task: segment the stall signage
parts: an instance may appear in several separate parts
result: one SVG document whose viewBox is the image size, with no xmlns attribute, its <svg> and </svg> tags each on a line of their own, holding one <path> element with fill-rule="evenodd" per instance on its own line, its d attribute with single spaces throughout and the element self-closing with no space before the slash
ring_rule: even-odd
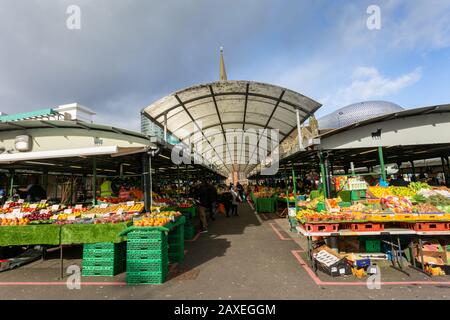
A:
<svg viewBox="0 0 450 320">
<path fill-rule="evenodd" d="M 12 214 L 15 215 L 20 213 L 21 211 L 20 210 L 22 209 L 18 208 L 15 208 L 17 209 L 13 209 Z"/>
<path fill-rule="evenodd" d="M 30 207 L 32 209 L 36 209 L 38 205 L 36 204 L 31 204 Z"/>
<path fill-rule="evenodd" d="M 40 214 L 48 214 L 49 210 L 45 209 L 41 209 L 40 212 Z"/>
<path fill-rule="evenodd" d="M 108 207 L 108 204 L 106 203 L 102 204 L 100 204 L 100 208 L 102 208 L 103 209 Z"/>
<path fill-rule="evenodd" d="M 47 202 L 47 200 L 43 199 L 45 200 L 41 200 L 40 203 L 41 204 L 46 204 Z"/>
<path fill-rule="evenodd" d="M 77 204 L 75 207 L 75 209 L 80 210 L 81 210 L 83 205 L 81 204 Z"/>
<path fill-rule="evenodd" d="M 128 201 L 127 204 L 127 206 L 134 206 L 135 204 L 135 202 L 133 201 Z"/>
<path fill-rule="evenodd" d="M 64 212 L 64 214 L 72 214 L 72 209 L 65 209 Z"/>
<path fill-rule="evenodd" d="M 52 211 L 56 211 L 59 210 L 59 205 L 55 204 L 57 205 L 53 205 L 51 208 Z"/>
<path fill-rule="evenodd" d="M 24 199 L 19 199 L 18 202 L 20 204 L 24 203 Z"/>
</svg>

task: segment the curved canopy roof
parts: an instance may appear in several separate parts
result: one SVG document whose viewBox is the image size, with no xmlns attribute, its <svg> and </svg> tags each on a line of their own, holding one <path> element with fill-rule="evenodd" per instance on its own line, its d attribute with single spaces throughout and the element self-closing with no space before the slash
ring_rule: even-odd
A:
<svg viewBox="0 0 450 320">
<path fill-rule="evenodd" d="M 268 155 L 272 151 L 271 144 L 281 142 L 297 128 L 296 110 L 299 111 L 300 120 L 301 124 L 319 108 L 321 104 L 297 92 L 277 86 L 263 83 L 248 81 L 220 81 L 190 87 L 176 92 L 159 100 L 142 110 L 143 114 L 163 128 L 166 123 L 167 132 L 194 147 L 194 151 L 202 155 L 204 161 L 214 166 L 223 174 L 227 175 L 234 171 L 247 174 L 255 167 L 255 163 L 249 160 L 254 159 L 258 153 L 259 147 L 266 151 Z M 275 137 L 270 129 L 279 130 Z"/>
</svg>

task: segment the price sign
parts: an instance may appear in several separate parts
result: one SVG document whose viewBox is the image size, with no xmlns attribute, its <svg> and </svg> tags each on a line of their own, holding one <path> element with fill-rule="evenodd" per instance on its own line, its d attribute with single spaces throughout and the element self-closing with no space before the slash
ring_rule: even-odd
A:
<svg viewBox="0 0 450 320">
<path fill-rule="evenodd" d="M 15 215 L 20 213 L 21 211 L 20 210 L 22 209 L 18 208 L 15 208 L 17 209 L 13 209 L 12 214 Z"/>
<path fill-rule="evenodd" d="M 4 214 L 0 214 L 0 219 L 2 219 L 6 218 L 6 215 Z"/>
<path fill-rule="evenodd" d="M 100 204 L 100 208 L 102 208 L 103 209 L 108 207 L 108 204 L 104 203 L 106 204 Z"/>
<path fill-rule="evenodd" d="M 9 204 L 5 203 L 3 206 L 3 209 L 8 209 L 9 208 Z"/>
<path fill-rule="evenodd" d="M 40 212 L 40 214 L 48 214 L 49 210 L 45 209 L 41 209 Z"/>
<path fill-rule="evenodd" d="M 38 205 L 36 204 L 31 204 L 30 207 L 32 209 L 36 209 Z"/>
<path fill-rule="evenodd" d="M 128 201 L 127 204 L 127 206 L 134 206 L 135 204 L 135 202 L 133 201 Z"/>
<path fill-rule="evenodd" d="M 120 215 L 122 215 L 124 211 L 123 208 L 119 208 L 121 209 L 117 210 L 117 214 Z"/>
<path fill-rule="evenodd" d="M 91 219 L 95 218 L 95 214 L 87 214 L 83 215 L 83 217 Z"/>
<path fill-rule="evenodd" d="M 59 205 L 52 205 L 51 209 L 52 211 L 56 211 L 59 210 Z"/>
<path fill-rule="evenodd" d="M 72 209 L 65 209 L 64 212 L 64 214 L 72 214 Z"/>
<path fill-rule="evenodd" d="M 19 199 L 18 202 L 20 204 L 24 203 L 24 199 Z"/>
<path fill-rule="evenodd" d="M 83 205 L 81 204 L 79 204 L 75 206 L 75 209 L 80 210 L 82 209 Z"/>
<path fill-rule="evenodd" d="M 42 200 L 41 199 L 40 204 L 46 204 L 47 202 L 47 200 Z"/>
<path fill-rule="evenodd" d="M 76 220 L 76 216 L 70 215 L 72 216 L 68 216 L 67 220 L 69 221 L 73 221 Z"/>
</svg>

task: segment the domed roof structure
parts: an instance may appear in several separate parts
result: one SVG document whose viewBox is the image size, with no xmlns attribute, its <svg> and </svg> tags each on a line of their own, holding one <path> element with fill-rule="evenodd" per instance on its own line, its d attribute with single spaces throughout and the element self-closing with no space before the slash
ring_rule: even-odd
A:
<svg viewBox="0 0 450 320">
<path fill-rule="evenodd" d="M 322 129 L 334 129 L 344 127 L 354 123 L 366 120 L 383 115 L 397 112 L 405 110 L 401 106 L 387 101 L 366 101 L 349 105 L 335 111 L 319 119 L 318 118 L 319 128 Z"/>
</svg>

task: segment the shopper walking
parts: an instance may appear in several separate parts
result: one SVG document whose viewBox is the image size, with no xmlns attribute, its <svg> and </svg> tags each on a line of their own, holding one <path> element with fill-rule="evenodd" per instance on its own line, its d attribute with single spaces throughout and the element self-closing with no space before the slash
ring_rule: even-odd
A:
<svg viewBox="0 0 450 320">
<path fill-rule="evenodd" d="M 230 215 L 232 208 L 232 204 L 233 198 L 231 192 L 227 190 L 221 195 L 221 201 L 223 204 L 225 209 L 226 217 L 230 217 Z"/>
<path fill-rule="evenodd" d="M 242 200 L 240 197 L 239 193 L 237 192 L 235 187 L 232 187 L 230 191 L 232 196 L 232 216 L 238 216 L 238 206 L 241 202 Z"/>
<path fill-rule="evenodd" d="M 209 208 L 209 212 L 211 220 L 215 221 L 215 217 L 217 204 L 217 200 L 218 196 L 217 189 L 212 184 L 208 183 L 207 182 L 208 188 L 208 196 L 210 204 Z"/>
<path fill-rule="evenodd" d="M 199 209 L 199 216 L 201 224 L 201 233 L 204 233 L 208 232 L 208 225 L 206 215 L 206 210 L 210 209 L 212 205 L 211 196 L 210 197 L 211 193 L 210 187 L 206 181 L 202 181 L 197 189 L 197 193 L 196 198 L 199 204 L 198 211 Z"/>
</svg>

